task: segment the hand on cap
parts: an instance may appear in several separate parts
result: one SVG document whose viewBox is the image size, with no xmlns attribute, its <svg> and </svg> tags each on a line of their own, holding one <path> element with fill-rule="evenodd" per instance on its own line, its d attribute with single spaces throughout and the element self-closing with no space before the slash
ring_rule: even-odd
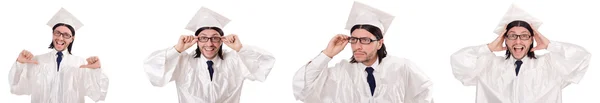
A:
<svg viewBox="0 0 600 103">
<path fill-rule="evenodd" d="M 499 34 L 497 38 L 492 42 L 488 44 L 487 45 L 490 50 L 490 51 L 495 52 L 500 51 L 507 50 L 507 47 L 504 47 L 503 45 L 505 37 L 504 35 L 506 32 L 506 30 L 505 30 L 500 34 Z"/>
<path fill-rule="evenodd" d="M 179 39 L 178 44 L 175 45 L 175 49 L 180 53 L 186 50 L 192 46 L 196 43 L 197 43 L 198 39 L 197 36 L 189 35 L 181 35 Z"/>
<path fill-rule="evenodd" d="M 34 60 L 32 60 L 34 56 L 33 54 L 26 50 L 23 50 L 19 55 L 18 59 L 17 57 L 17 62 L 22 63 L 27 63 L 38 64 L 38 62 Z"/>
<path fill-rule="evenodd" d="M 101 66 L 99 58 L 97 56 L 93 56 L 86 59 L 87 60 L 87 64 L 85 65 L 81 65 L 80 68 L 87 68 L 94 69 L 101 68 Z"/>
<path fill-rule="evenodd" d="M 531 49 L 532 52 L 536 50 L 541 50 L 549 48 L 548 47 L 548 43 L 549 45 L 550 41 L 540 33 L 539 33 L 537 29 L 534 29 L 534 36 L 533 36 L 535 41 L 537 42 L 537 45 Z"/>
<path fill-rule="evenodd" d="M 223 43 L 227 45 L 229 47 L 233 49 L 238 52 L 239 52 L 239 51 L 242 47 L 242 45 L 237 35 L 235 34 L 231 34 L 223 37 L 222 38 Z"/>
<path fill-rule="evenodd" d="M 348 43 L 348 40 L 349 36 L 343 34 L 339 34 L 335 36 L 330 40 L 330 41 L 327 47 L 323 52 L 325 54 L 331 58 L 336 55 L 343 50 Z"/>
</svg>

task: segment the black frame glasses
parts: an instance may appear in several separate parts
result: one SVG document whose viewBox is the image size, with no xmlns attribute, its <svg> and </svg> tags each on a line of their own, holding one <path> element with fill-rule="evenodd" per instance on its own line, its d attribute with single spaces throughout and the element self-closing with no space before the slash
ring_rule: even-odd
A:
<svg viewBox="0 0 600 103">
<path fill-rule="evenodd" d="M 532 36 L 528 34 L 519 35 L 511 34 L 507 34 L 505 37 L 510 40 L 516 40 L 518 38 L 521 40 L 529 40 Z"/>
<path fill-rule="evenodd" d="M 67 33 L 61 33 L 57 31 L 56 30 L 53 34 L 53 36 L 61 36 L 63 38 L 68 39 L 72 38 L 72 35 Z"/>
<path fill-rule="evenodd" d="M 361 44 L 369 44 L 373 42 L 374 41 L 378 41 L 381 39 L 373 39 L 366 37 L 356 38 L 358 37 L 349 37 L 348 39 L 348 43 L 354 44 L 360 41 Z"/>
<path fill-rule="evenodd" d="M 208 42 L 209 40 L 214 43 L 222 42 L 221 41 L 222 37 L 198 37 L 198 42 Z"/>
</svg>

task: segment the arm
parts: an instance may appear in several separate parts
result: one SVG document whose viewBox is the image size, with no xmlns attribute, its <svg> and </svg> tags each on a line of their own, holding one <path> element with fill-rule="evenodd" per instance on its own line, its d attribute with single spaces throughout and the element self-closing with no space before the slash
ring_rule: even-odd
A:
<svg viewBox="0 0 600 103">
<path fill-rule="evenodd" d="M 161 87 L 167 84 L 168 82 L 176 80 L 178 78 L 179 74 L 177 69 L 183 68 L 178 64 L 184 61 L 188 55 L 185 51 L 181 53 L 178 52 L 175 48 L 171 47 L 166 49 L 156 51 L 151 54 L 148 58 L 144 60 L 144 67 L 145 71 L 147 74 L 152 85 L 156 86 Z"/>
<path fill-rule="evenodd" d="M 31 93 L 31 86 L 30 81 L 35 81 L 36 78 L 29 75 L 26 75 L 32 72 L 38 72 L 40 67 L 38 66 L 44 66 L 43 64 L 39 65 L 36 58 L 40 56 L 35 56 L 30 52 L 26 50 L 23 50 L 19 55 L 16 61 L 13 65 L 9 73 L 9 84 L 11 88 L 11 93 L 19 95 L 30 95 Z"/>
<path fill-rule="evenodd" d="M 432 83 L 430 79 L 412 62 L 407 60 L 404 61 L 407 61 L 407 65 L 406 63 L 403 68 L 404 68 L 409 71 L 405 74 L 407 74 L 406 78 L 398 78 L 401 79 L 407 79 L 408 83 L 407 83 L 405 88 L 407 92 L 406 91 L 405 98 L 405 103 L 433 103 Z"/>
<path fill-rule="evenodd" d="M 565 81 L 568 82 L 563 86 L 567 86 L 571 83 L 578 83 L 582 78 L 587 70 L 589 66 L 591 55 L 588 51 L 581 47 L 577 45 L 561 42 L 553 41 L 549 43 L 547 50 L 549 51 L 548 55 L 550 63 L 552 67 L 560 71 L 565 77 Z"/>
<path fill-rule="evenodd" d="M 78 80 L 84 82 L 80 85 L 83 90 L 85 94 L 83 94 L 96 102 L 100 101 L 104 101 L 106 96 L 109 83 L 109 80 L 107 76 L 102 72 L 100 60 L 97 56 L 93 56 L 83 60 L 83 59 L 77 64 L 85 64 L 78 67 L 80 68 L 75 68 L 70 70 L 74 70 L 77 72 L 73 72 L 71 73 L 76 73 L 73 78 L 79 79 L 81 80 Z M 86 63 L 87 60 L 87 65 Z M 64 71 L 67 72 L 69 71 Z"/>
<path fill-rule="evenodd" d="M 327 69 L 331 69 L 333 68 L 328 68 L 328 62 L 333 58 L 327 57 L 324 53 L 320 53 L 318 56 L 305 65 L 300 68 L 296 73 L 293 79 L 293 88 L 294 94 L 297 100 L 305 101 L 303 100 L 312 92 L 318 91 L 317 85 L 318 85 L 319 80 L 324 80 L 328 78 L 328 74 Z M 336 67 L 338 66 L 340 65 L 336 65 Z"/>
<path fill-rule="evenodd" d="M 109 83 L 109 80 L 107 76 L 103 73 L 101 68 L 92 69 L 86 68 L 82 68 L 83 73 L 82 78 L 84 82 L 84 84 L 83 84 L 86 91 L 86 94 L 84 94 L 96 102 L 100 101 L 104 101 L 104 100 L 106 96 Z"/>
<path fill-rule="evenodd" d="M 240 63 L 234 63 L 240 66 L 237 67 L 240 67 L 245 78 L 252 80 L 265 81 L 266 78 L 273 67 L 275 60 L 274 56 L 270 53 L 262 49 L 256 47 L 245 45 L 239 51 L 239 52 L 234 53 L 238 55 L 231 55 L 235 57 L 239 57 L 239 59 L 233 59 L 235 60 L 239 60 Z M 234 52 L 236 51 L 232 51 L 230 52 Z"/>
<path fill-rule="evenodd" d="M 472 86 L 477 84 L 477 80 L 479 73 L 484 70 L 482 69 L 488 68 L 492 65 L 493 65 L 494 60 L 499 59 L 497 58 L 503 59 L 500 57 L 496 57 L 494 53 L 489 49 L 487 45 L 479 45 L 481 46 L 477 46 L 467 47 L 462 49 L 451 55 L 451 64 L 455 78 L 462 82 L 464 86 Z"/>
<path fill-rule="evenodd" d="M 336 55 L 343 50 L 348 43 L 349 36 L 342 34 L 338 34 L 331 39 L 326 49 L 321 52 L 318 56 L 308 63 L 299 69 L 296 73 L 294 77 L 293 84 L 294 95 L 297 100 L 306 101 L 305 99 L 313 92 L 322 92 L 323 86 L 326 80 L 330 79 L 335 79 L 334 76 L 330 78 L 329 75 L 330 71 L 337 68 L 337 69 L 342 68 L 347 61 L 343 61 L 335 65 L 336 66 L 328 69 L 328 64 L 331 59 Z M 311 96 L 318 98 L 320 96 Z M 334 71 L 330 73 L 335 73 Z"/>
<path fill-rule="evenodd" d="M 31 93 L 31 88 L 29 82 L 31 78 L 30 78 L 26 75 L 28 66 L 27 64 L 19 63 L 20 62 L 15 62 L 12 67 L 9 73 L 9 84 L 11 89 L 11 93 L 18 95 L 30 95 Z"/>
</svg>

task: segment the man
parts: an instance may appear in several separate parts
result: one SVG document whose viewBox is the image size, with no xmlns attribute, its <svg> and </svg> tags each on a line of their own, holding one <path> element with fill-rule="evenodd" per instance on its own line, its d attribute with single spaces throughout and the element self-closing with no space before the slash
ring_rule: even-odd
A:
<svg viewBox="0 0 600 103">
<path fill-rule="evenodd" d="M 466 86 L 477 86 L 476 99 L 476 103 L 562 103 L 562 89 L 572 83 L 578 83 L 582 78 L 588 67 L 591 54 L 582 47 L 572 44 L 549 40 L 540 33 L 537 29 L 542 23 L 515 5 L 513 5 L 504 17 L 495 33 L 500 34 L 493 42 L 488 44 L 463 48 L 451 56 L 451 63 L 455 77 Z M 546 49 L 549 52 L 543 55 L 535 55 L 534 51 Z M 493 52 L 503 51 L 506 50 L 506 57 L 496 56 Z M 534 39 L 537 44 L 534 48 Z"/>
<path fill-rule="evenodd" d="M 384 12 L 355 1 L 347 23 L 346 29 L 350 29 L 351 36 L 340 34 L 331 39 L 326 49 L 321 52 L 318 56 L 298 70 L 295 75 L 293 84 L 295 99 L 308 103 L 428 103 L 433 102 L 431 90 L 432 84 L 428 77 L 416 67 L 414 63 L 406 59 L 392 56 L 387 56 L 383 35 L 388 28 L 394 17 Z M 350 61 L 343 60 L 333 67 L 328 67 L 328 62 L 336 55 L 343 50 L 347 43 L 351 44 L 353 55 Z"/>
<path fill-rule="evenodd" d="M 67 11 L 63 7 L 61 10 L 48 22 L 48 26 L 52 27 L 53 33 L 53 38 L 49 48 L 53 50 L 48 53 L 34 56 L 31 52 L 24 50 L 20 53 L 9 74 L 9 83 L 11 87 L 11 93 L 19 95 L 31 95 L 31 103 L 81 103 L 85 102 L 84 95 L 97 102 L 105 100 L 109 80 L 102 72 L 99 58 L 95 56 L 84 59 L 80 57 L 72 55 L 72 47 L 75 36 L 75 31 L 84 25 Z"/>
<path fill-rule="evenodd" d="M 151 83 L 155 86 L 163 86 L 172 81 L 175 81 L 177 88 L 180 103 L 238 103 L 243 83 L 245 79 L 253 80 L 264 81 L 274 64 L 275 60 L 272 54 L 259 48 L 247 45 L 242 45 L 239 38 L 233 34 L 225 36 L 221 29 L 231 20 L 209 9 L 202 7 L 187 25 L 186 30 L 195 31 L 195 35 L 182 35 L 175 46 L 153 52 L 144 62 L 144 68 L 149 77 Z M 194 44 L 198 44 L 194 54 L 189 54 L 184 52 Z M 222 43 L 235 51 L 222 51 Z"/>
</svg>

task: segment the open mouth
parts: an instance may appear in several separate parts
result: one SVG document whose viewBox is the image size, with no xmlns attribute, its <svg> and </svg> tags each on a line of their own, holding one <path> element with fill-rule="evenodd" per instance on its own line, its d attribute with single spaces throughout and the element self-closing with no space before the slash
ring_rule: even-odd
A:
<svg viewBox="0 0 600 103">
<path fill-rule="evenodd" d="M 515 52 L 523 52 L 526 50 L 524 49 L 525 47 L 521 45 L 517 45 L 519 46 L 514 46 L 513 49 Z"/>
<path fill-rule="evenodd" d="M 64 40 L 63 42 L 57 42 L 58 45 L 64 46 L 65 44 Z"/>
<path fill-rule="evenodd" d="M 203 47 L 204 51 L 209 51 L 210 52 L 215 50 L 217 48 L 213 47 L 204 47 L 204 49 Z"/>
<path fill-rule="evenodd" d="M 56 41 L 55 43 L 55 47 L 61 47 L 61 48 L 65 46 L 66 44 L 66 42 L 62 41 Z"/>
</svg>

